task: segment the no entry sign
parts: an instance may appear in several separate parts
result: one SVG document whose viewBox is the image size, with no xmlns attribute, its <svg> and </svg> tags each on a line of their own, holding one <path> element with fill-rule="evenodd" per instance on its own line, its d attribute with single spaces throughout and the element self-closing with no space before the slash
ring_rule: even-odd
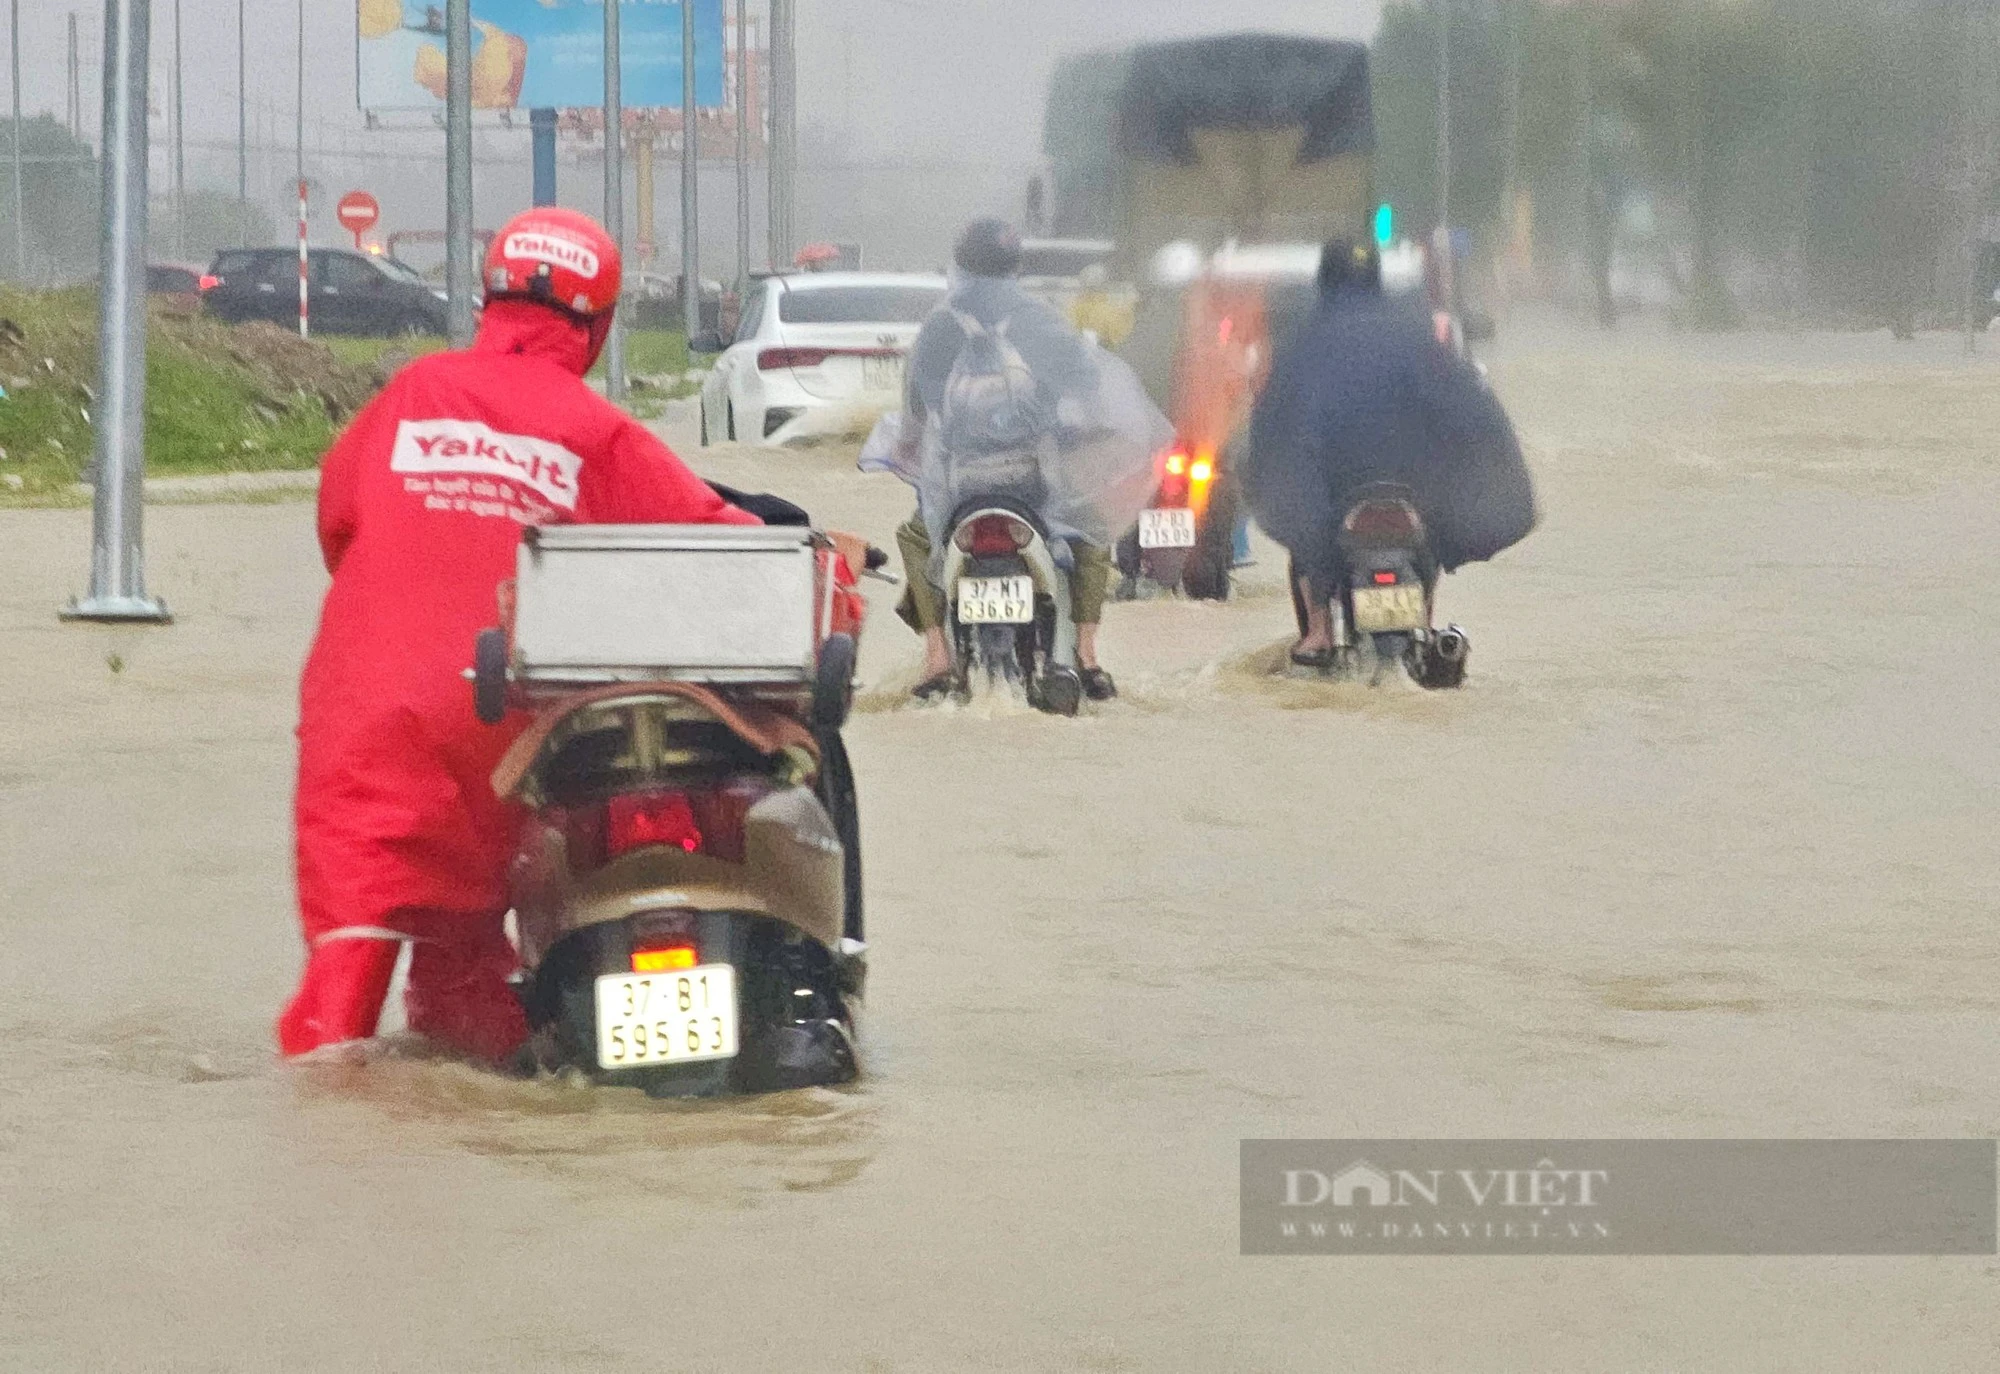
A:
<svg viewBox="0 0 2000 1374">
<path fill-rule="evenodd" d="M 340 224 L 354 235 L 357 250 L 362 246 L 361 238 L 364 233 L 378 223 L 381 214 L 379 203 L 371 194 L 361 191 L 353 191 L 343 196 L 338 203 L 336 213 Z"/>
</svg>

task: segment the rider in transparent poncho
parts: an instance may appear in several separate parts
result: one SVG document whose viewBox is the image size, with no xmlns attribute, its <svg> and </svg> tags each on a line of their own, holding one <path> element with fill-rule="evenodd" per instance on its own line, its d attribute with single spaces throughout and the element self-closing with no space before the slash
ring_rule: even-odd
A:
<svg viewBox="0 0 2000 1374">
<path fill-rule="evenodd" d="M 968 228 L 956 248 L 953 292 L 926 323 L 912 351 L 903 413 L 886 417 L 861 457 L 864 470 L 891 470 L 917 489 L 918 513 L 898 533 L 910 583 L 900 614 L 925 637 L 926 663 L 919 696 L 935 695 L 948 687 L 952 663 L 944 631 L 945 599 L 938 585 L 952 517 L 973 499 L 1012 498 L 1038 511 L 1070 575 L 1073 612 L 1078 628 L 1078 669 L 1093 700 L 1114 697 L 1115 686 L 1096 658 L 1096 636 L 1111 578 L 1110 548 L 1151 500 L 1173 431 L 1127 366 L 1082 337 L 1056 310 L 1030 296 L 1017 281 L 1021 258 L 1020 237 L 1003 222 L 982 219 Z M 952 446 L 954 374 L 976 331 L 1000 335 L 1033 379 L 1032 435 L 999 450 Z"/>
</svg>

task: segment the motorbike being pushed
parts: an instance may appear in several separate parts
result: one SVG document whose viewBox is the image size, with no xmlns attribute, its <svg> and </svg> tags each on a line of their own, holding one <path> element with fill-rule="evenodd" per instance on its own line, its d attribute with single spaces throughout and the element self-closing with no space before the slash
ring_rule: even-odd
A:
<svg viewBox="0 0 2000 1374">
<path fill-rule="evenodd" d="M 1371 686 L 1399 667 L 1425 690 L 1457 690 L 1465 681 L 1470 650 L 1469 636 L 1457 624 L 1435 629 L 1433 619 L 1438 571 L 1412 490 L 1392 484 L 1370 484 L 1349 497 L 1338 538 L 1343 573 L 1336 589 L 1312 588 L 1313 594 L 1328 596 L 1334 646 L 1328 672 L 1342 676 L 1359 675 L 1366 659 Z M 1306 633 L 1307 609 L 1303 580 L 1292 576 L 1294 605 L 1301 633 Z"/>
<path fill-rule="evenodd" d="M 853 587 L 855 566 L 880 567 L 880 551 L 800 527 L 577 526 L 526 531 L 514 582 L 502 590 L 503 625 L 480 636 L 472 678 L 480 718 L 496 724 L 514 710 L 535 714 L 494 775 L 496 789 L 528 810 L 511 875 L 532 1054 L 543 1071 L 574 1071 L 664 1097 L 772 1090 L 847 1081 L 857 1074 L 854 1015 L 866 978 L 857 800 L 843 740 L 864 603 Z"/>
</svg>

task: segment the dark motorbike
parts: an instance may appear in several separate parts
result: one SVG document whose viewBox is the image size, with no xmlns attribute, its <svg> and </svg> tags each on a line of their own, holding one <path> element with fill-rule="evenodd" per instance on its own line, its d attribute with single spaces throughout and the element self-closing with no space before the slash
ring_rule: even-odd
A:
<svg viewBox="0 0 2000 1374">
<path fill-rule="evenodd" d="M 1161 588 L 1180 591 L 1193 600 L 1229 600 L 1238 504 L 1236 489 L 1219 456 L 1178 445 L 1165 456 L 1161 484 L 1151 507 L 1142 513 L 1138 524 L 1120 543 L 1114 556 L 1123 578 L 1118 592 L 1121 600 L 1136 599 L 1142 581 Z"/>
<path fill-rule="evenodd" d="M 1469 636 L 1456 624 L 1437 630 L 1432 622 L 1438 572 L 1412 491 L 1391 484 L 1372 484 L 1349 497 L 1338 538 L 1343 574 L 1329 598 L 1335 645 L 1331 672 L 1346 675 L 1361 671 L 1365 649 L 1372 660 L 1371 682 L 1376 684 L 1399 664 L 1418 685 L 1431 690 L 1452 690 L 1464 685 L 1470 649 Z M 1295 608 L 1302 634 L 1306 624 L 1306 603 L 1301 578 L 1292 577 Z"/>
</svg>

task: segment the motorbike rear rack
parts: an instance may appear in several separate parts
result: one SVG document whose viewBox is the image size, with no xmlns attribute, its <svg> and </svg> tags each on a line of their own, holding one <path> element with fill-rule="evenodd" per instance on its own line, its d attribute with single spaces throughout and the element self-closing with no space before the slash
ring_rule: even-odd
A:
<svg viewBox="0 0 2000 1374">
<path fill-rule="evenodd" d="M 676 681 L 786 698 L 812 690 L 831 615 L 831 582 L 820 574 L 818 536 L 804 528 L 740 526 L 558 526 L 527 532 L 518 556 L 507 673 L 517 696 L 544 698 L 623 682 Z"/>
</svg>

